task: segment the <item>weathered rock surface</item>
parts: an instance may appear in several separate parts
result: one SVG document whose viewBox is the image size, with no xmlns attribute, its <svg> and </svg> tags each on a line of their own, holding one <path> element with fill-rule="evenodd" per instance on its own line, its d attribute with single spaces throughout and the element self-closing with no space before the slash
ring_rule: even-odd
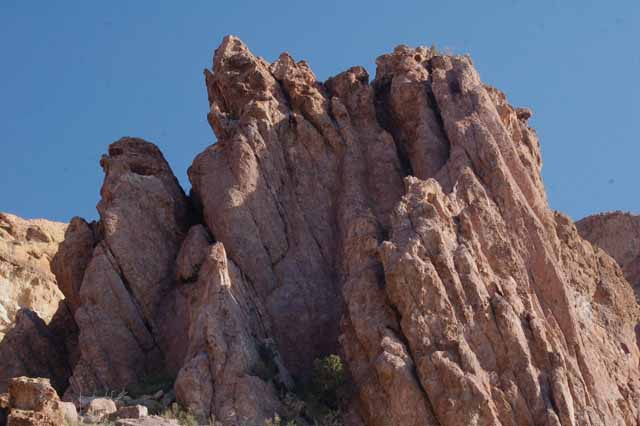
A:
<svg viewBox="0 0 640 426">
<path fill-rule="evenodd" d="M 249 284 L 263 307 L 265 331 L 273 337 L 288 369 L 296 376 L 304 375 L 314 357 L 339 349 L 346 358 L 358 391 L 357 411 L 366 424 L 441 425 L 634 424 L 638 415 L 638 349 L 634 335 L 639 311 L 616 264 L 581 239 L 570 220 L 549 210 L 540 174 L 541 160 L 536 133 L 527 126 L 530 110 L 512 108 L 500 92 L 482 84 L 468 57 L 435 55 L 427 48 L 400 47 L 379 59 L 376 79 L 370 85 L 365 69 L 355 67 L 321 84 L 306 64 L 283 54 L 273 65 L 253 55 L 237 38 L 228 37 L 216 52 L 213 72 L 205 72 L 211 110 L 208 117 L 219 141 L 197 157 L 189 172 L 194 194 L 203 207 L 204 222 Z"/>
<path fill-rule="evenodd" d="M 111 420 L 126 419 L 139 419 L 148 416 L 148 411 L 147 407 L 139 405 L 135 405 L 133 406 L 127 406 L 119 408 L 116 412 L 112 413 L 109 417 Z"/>
<path fill-rule="evenodd" d="M 36 313 L 27 309 L 22 309 L 17 313 L 15 325 L 0 343 L 0 392 L 5 392 L 11 378 L 22 376 L 37 377 L 47 377 L 58 391 L 62 392 L 67 388 L 73 360 L 75 325 L 70 312 L 66 306 L 65 301 L 61 301 L 59 309 L 48 326 Z"/>
<path fill-rule="evenodd" d="M 601 248 L 616 260 L 621 267 L 625 276 L 635 289 L 637 298 L 640 293 L 640 216 L 617 211 L 593 215 L 576 222 L 576 226 L 581 236 L 595 245 Z"/>
<path fill-rule="evenodd" d="M 13 325 L 18 309 L 25 308 L 35 311 L 47 324 L 51 319 L 58 308 L 58 303 L 62 298 L 62 294 L 56 284 L 55 277 L 50 270 L 50 261 L 57 251 L 58 245 L 64 238 L 66 224 L 39 219 L 31 220 L 26 220 L 7 213 L 0 213 L 0 341 Z"/>
<path fill-rule="evenodd" d="M 186 363 L 180 371 L 175 386 L 177 399 L 202 422 L 206 422 L 212 415 L 228 424 L 240 424 L 251 422 L 261 424 L 279 410 L 278 394 L 273 384 L 256 375 L 256 367 L 259 363 L 272 362 L 264 352 L 268 351 L 265 331 L 260 323 L 260 313 L 256 311 L 256 300 L 251 288 L 235 265 L 228 258 L 221 243 L 210 246 L 200 269 L 199 278 L 191 292 L 190 311 L 189 349 Z M 185 245 L 194 240 L 186 239 Z M 286 377 L 279 382 L 288 382 Z M 181 251 L 192 251 L 186 247 Z"/>
<path fill-rule="evenodd" d="M 541 158 L 537 136 L 527 123 L 531 110 L 511 107 L 502 93 L 482 83 L 468 56 L 438 56 L 430 49 L 401 46 L 379 58 L 376 76 L 371 84 L 366 70 L 357 66 L 321 83 L 306 64 L 283 54 L 273 64 L 253 55 L 239 39 L 227 36 L 215 54 L 213 70 L 204 72 L 210 103 L 209 121 L 219 142 L 198 155 L 189 171 L 193 196 L 187 198 L 155 145 L 129 137 L 112 144 L 101 163 L 106 173 L 97 225 L 74 218 L 53 265 L 78 329 L 79 360 L 69 362 L 73 370 L 67 397 L 98 390 L 116 390 L 161 370 L 176 375 L 176 400 L 203 421 L 213 416 L 228 426 L 262 421 L 286 409 L 285 396 L 307 381 L 315 358 L 338 352 L 347 363 L 352 394 L 341 403 L 346 425 L 476 426 L 636 425 L 640 414 L 640 355 L 636 335 L 640 311 L 620 267 L 608 255 L 581 238 L 570 218 L 549 209 L 541 177 Z"/>
<path fill-rule="evenodd" d="M 96 230 L 79 219 L 72 222 L 69 234 L 56 259 L 54 270 L 58 275 L 63 288 L 75 309 L 75 318 L 79 331 L 80 356 L 70 379 L 69 397 L 98 390 L 120 389 L 167 368 L 177 370 L 182 363 L 185 347 L 180 337 L 187 331 L 174 332 L 180 325 L 180 317 L 170 317 L 172 304 L 176 303 L 174 274 L 173 267 L 178 250 L 188 228 L 190 218 L 187 198 L 157 147 L 141 139 L 124 138 L 109 146 L 109 154 L 101 159 L 101 164 L 105 172 L 105 180 L 101 190 L 102 199 L 98 205 L 100 220 Z M 95 246 L 90 258 L 83 254 L 86 249 Z"/>
<path fill-rule="evenodd" d="M 8 417 L 7 426 L 59 426 L 65 424 L 64 412 L 58 395 L 47 379 L 37 378 L 18 377 L 11 380 L 9 384 L 8 401 Z"/>
</svg>

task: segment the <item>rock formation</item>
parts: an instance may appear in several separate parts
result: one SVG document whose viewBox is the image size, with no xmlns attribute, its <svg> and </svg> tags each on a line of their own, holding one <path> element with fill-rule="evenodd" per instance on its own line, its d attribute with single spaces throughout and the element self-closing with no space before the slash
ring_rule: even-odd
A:
<svg viewBox="0 0 640 426">
<path fill-rule="evenodd" d="M 54 262 L 54 267 L 79 327 L 79 359 L 74 368 L 68 392 L 71 396 L 98 390 L 120 389 L 160 370 L 176 368 L 181 365 L 185 346 L 181 338 L 187 334 L 174 312 L 182 297 L 174 284 L 174 264 L 177 253 L 189 225 L 189 209 L 186 197 L 162 155 L 155 146 L 139 139 L 125 138 L 109 146 L 109 154 L 100 160 L 106 176 L 101 191 L 102 198 L 98 206 L 100 221 L 97 226 L 91 226 L 79 218 L 72 221 L 67 237 Z M 93 248 L 91 255 L 87 255 L 87 248 Z"/>
<path fill-rule="evenodd" d="M 605 251 L 616 260 L 622 269 L 627 280 L 633 285 L 637 298 L 640 293 L 640 216 L 617 211 L 613 212 L 598 214 L 584 218 L 575 224 L 582 237 Z"/>
<path fill-rule="evenodd" d="M 64 238 L 66 224 L 39 219 L 33 220 L 26 220 L 7 213 L 0 213 L 0 341 L 13 325 L 18 309 L 27 308 L 36 312 L 45 322 L 49 322 L 58 308 L 58 303 L 62 298 L 62 294 L 56 284 L 55 277 L 52 273 L 49 265 L 51 258 L 57 253 L 58 245 Z"/>
<path fill-rule="evenodd" d="M 378 59 L 376 77 L 371 83 L 365 68 L 355 67 L 320 83 L 305 62 L 297 62 L 284 53 L 273 64 L 253 55 L 239 39 L 229 36 L 216 51 L 212 71 L 204 71 L 211 112 L 207 115 L 218 141 L 197 156 L 188 172 L 193 192 L 187 198 L 155 145 L 127 137 L 111 145 L 101 163 L 105 171 L 97 225 L 74 218 L 53 264 L 68 310 L 75 313 L 79 354 L 69 361 L 72 371 L 65 397 L 126 387 L 160 371 L 174 376 L 177 401 L 203 421 L 213 416 L 225 425 L 258 424 L 290 409 L 290 396 L 309 382 L 315 359 L 337 352 L 347 364 L 349 394 L 339 401 L 344 424 L 382 426 L 525 425 L 636 425 L 640 414 L 640 353 L 635 334 L 640 314 L 631 288 L 614 260 L 581 238 L 570 218 L 549 209 L 540 173 L 541 159 L 537 135 L 527 124 L 531 110 L 511 107 L 502 93 L 482 83 L 468 56 L 441 56 L 430 49 L 401 46 Z M 311 421 L 308 414 L 295 414 L 301 424 Z"/>
<path fill-rule="evenodd" d="M 65 411 L 58 395 L 47 379 L 22 377 L 12 378 L 9 384 L 8 394 L 0 397 L 6 400 L 7 422 L 7 426 L 59 426 L 65 424 Z"/>
<path fill-rule="evenodd" d="M 465 424 L 632 424 L 637 417 L 638 355 L 634 329 L 639 315 L 629 288 L 612 261 L 581 240 L 569 219 L 549 209 L 540 175 L 541 161 L 536 134 L 525 124 L 532 112 L 511 107 L 501 92 L 482 84 L 468 57 L 438 56 L 426 48 L 413 49 L 402 46 L 378 59 L 377 78 L 370 84 L 365 69 L 356 67 L 320 84 L 304 61 L 297 63 L 285 53 L 272 65 L 254 55 L 236 38 L 228 37 L 216 52 L 213 71 L 205 73 L 211 108 L 209 119 L 219 141 L 197 157 L 189 173 L 196 199 L 203 207 L 203 221 L 256 293 L 267 333 L 273 336 L 287 367 L 296 376 L 304 375 L 314 357 L 334 351 L 343 352 L 358 390 L 354 404 L 364 423 L 372 425 Z"/>
<path fill-rule="evenodd" d="M 67 387 L 70 370 L 69 357 L 66 346 L 68 334 L 73 336 L 75 324 L 63 298 L 50 267 L 50 263 L 64 237 L 67 225 L 40 219 L 34 220 L 25 220 L 10 214 L 0 213 L 0 392 L 6 391 L 9 379 L 20 376 L 49 377 L 56 388 L 61 391 Z"/>
</svg>

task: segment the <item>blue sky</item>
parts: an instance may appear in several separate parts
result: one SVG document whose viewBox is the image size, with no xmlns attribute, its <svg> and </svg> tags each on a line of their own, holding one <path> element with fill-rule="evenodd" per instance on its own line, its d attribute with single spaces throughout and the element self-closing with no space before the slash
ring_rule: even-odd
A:
<svg viewBox="0 0 640 426">
<path fill-rule="evenodd" d="M 65 221 L 76 215 L 91 219 L 98 217 L 95 209 L 103 176 L 98 161 L 108 144 L 122 136 L 139 136 L 158 144 L 186 190 L 189 186 L 186 171 L 194 156 L 216 140 L 205 119 L 208 108 L 201 70 L 211 66 L 213 51 L 225 34 L 237 34 L 258 55 L 274 61 L 282 50 L 309 62 L 321 81 L 353 65 L 364 65 L 373 76 L 375 58 L 398 44 L 442 46 L 456 53 L 470 53 L 484 81 L 505 91 L 513 105 L 531 107 L 534 111 L 532 123 L 540 135 L 544 161 L 543 173 L 551 205 L 577 219 L 594 212 L 619 209 L 640 213 L 640 140 L 640 85 L 640 4 L 637 0 L 603 1 L 576 0 L 446 1 L 325 1 L 321 2 L 265 1 L 90 1 L 38 2 L 27 0 L 1 0 L 0 11 L 0 210 L 31 218 L 42 217 Z"/>
</svg>

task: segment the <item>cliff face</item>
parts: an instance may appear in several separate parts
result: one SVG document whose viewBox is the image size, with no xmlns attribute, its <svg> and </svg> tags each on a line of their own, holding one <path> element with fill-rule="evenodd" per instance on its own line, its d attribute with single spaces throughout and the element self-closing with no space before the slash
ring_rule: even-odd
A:
<svg viewBox="0 0 640 426">
<path fill-rule="evenodd" d="M 48 323 L 58 308 L 58 303 L 63 297 L 57 286 L 55 277 L 51 271 L 49 263 L 57 251 L 59 243 L 64 239 L 66 224 L 42 220 L 25 220 L 10 214 L 0 213 L 0 342 L 13 325 L 19 308 L 27 308 L 34 311 Z"/>
<path fill-rule="evenodd" d="M 635 331 L 640 314 L 631 289 L 614 260 L 582 239 L 570 219 L 549 209 L 540 173 L 541 161 L 536 133 L 527 125 L 530 110 L 510 107 L 502 93 L 481 83 L 469 57 L 436 55 L 428 48 L 399 47 L 378 59 L 377 75 L 371 83 L 364 68 L 355 67 L 321 84 L 307 65 L 284 54 L 272 64 L 253 55 L 239 39 L 227 36 L 215 53 L 213 71 L 204 71 L 210 106 L 208 119 L 219 141 L 197 156 L 189 172 L 193 193 L 187 198 L 155 145 L 127 137 L 111 145 L 101 163 L 106 173 L 97 225 L 73 219 L 53 266 L 78 328 L 79 353 L 73 360 L 67 399 L 99 389 L 119 389 L 162 370 L 174 376 L 177 401 L 204 420 L 212 416 L 229 425 L 263 421 L 290 408 L 285 397 L 309 377 L 315 358 L 339 353 L 348 367 L 350 392 L 342 404 L 343 422 L 355 425 L 636 425 L 639 414 L 639 353 Z M 261 374 L 266 362 L 272 374 Z"/>
<path fill-rule="evenodd" d="M 612 212 L 594 215 L 584 218 L 575 224 L 581 236 L 595 245 L 601 248 L 616 260 L 622 269 L 626 278 L 633 286 L 637 296 L 640 292 L 640 216 L 622 212 Z"/>
</svg>

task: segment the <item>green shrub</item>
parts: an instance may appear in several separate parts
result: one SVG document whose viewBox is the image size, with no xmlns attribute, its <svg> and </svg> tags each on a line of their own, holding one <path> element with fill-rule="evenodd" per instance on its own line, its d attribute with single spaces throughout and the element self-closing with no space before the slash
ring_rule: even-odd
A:
<svg viewBox="0 0 640 426">
<path fill-rule="evenodd" d="M 320 401 L 332 409 L 338 409 L 343 397 L 343 388 L 346 382 L 346 375 L 344 366 L 341 359 L 338 355 L 329 355 L 327 357 L 315 360 L 312 379 L 313 386 Z"/>
</svg>

